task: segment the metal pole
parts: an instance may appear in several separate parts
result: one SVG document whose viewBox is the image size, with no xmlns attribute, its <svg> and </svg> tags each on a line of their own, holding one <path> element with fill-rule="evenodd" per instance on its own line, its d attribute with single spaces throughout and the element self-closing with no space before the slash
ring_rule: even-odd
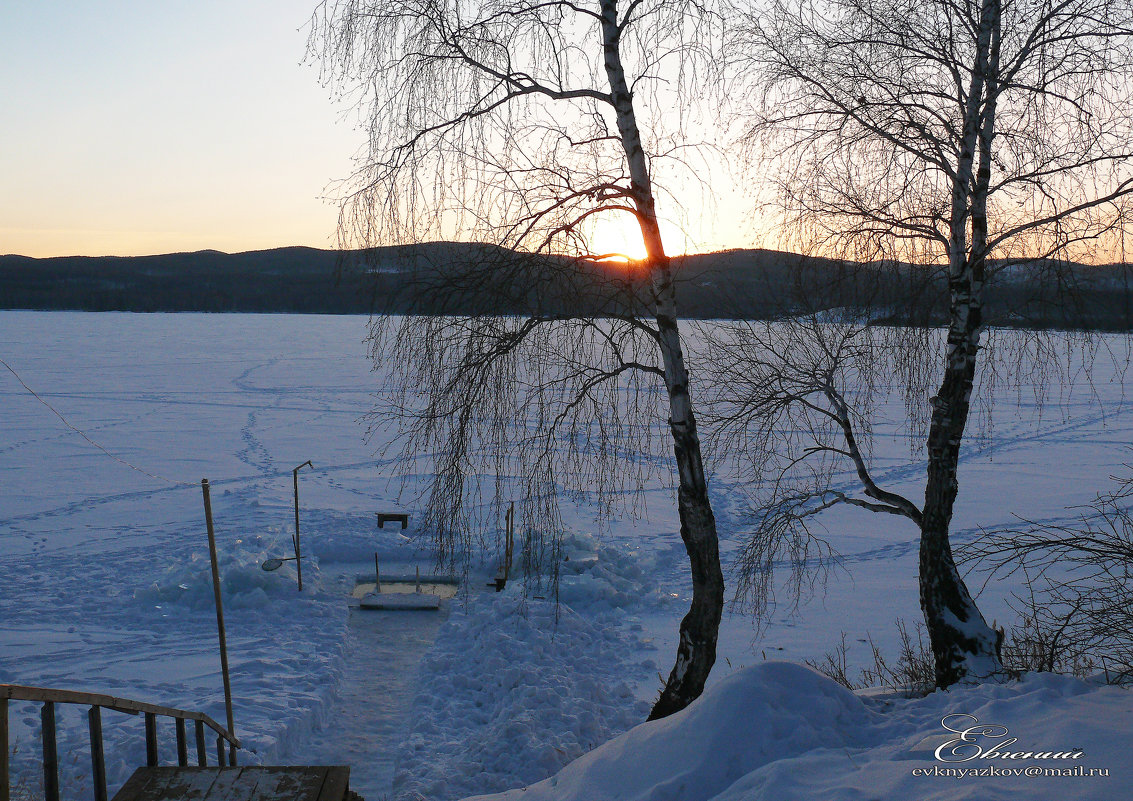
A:
<svg viewBox="0 0 1133 801">
<path fill-rule="evenodd" d="M 220 581 L 210 495 L 209 480 L 203 478 L 201 483 L 203 495 L 211 563 L 215 605 L 217 617 L 220 654 L 228 730 L 229 735 L 234 737 L 233 709 L 229 673 Z"/>
<path fill-rule="evenodd" d="M 298 471 L 305 466 L 309 466 L 313 468 L 313 463 L 309 460 L 293 469 L 294 500 L 295 512 L 295 531 L 293 539 L 295 558 L 297 564 L 298 590 L 302 591 L 302 566 L 300 544 L 299 496 L 298 489 Z"/>
</svg>

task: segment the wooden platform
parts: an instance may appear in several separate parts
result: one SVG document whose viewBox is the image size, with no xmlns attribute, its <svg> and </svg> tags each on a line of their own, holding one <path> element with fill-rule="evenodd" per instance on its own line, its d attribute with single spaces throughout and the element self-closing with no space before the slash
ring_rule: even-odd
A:
<svg viewBox="0 0 1133 801">
<path fill-rule="evenodd" d="M 348 790 L 349 768 L 344 766 L 250 767 L 144 767 L 137 769 L 114 797 L 113 801 L 344 801 Z"/>
<path fill-rule="evenodd" d="M 375 593 L 371 592 L 363 596 L 359 601 L 359 608 L 371 610 L 402 611 L 426 611 L 439 610 L 441 599 L 437 594 L 412 592 L 400 593 Z"/>
</svg>

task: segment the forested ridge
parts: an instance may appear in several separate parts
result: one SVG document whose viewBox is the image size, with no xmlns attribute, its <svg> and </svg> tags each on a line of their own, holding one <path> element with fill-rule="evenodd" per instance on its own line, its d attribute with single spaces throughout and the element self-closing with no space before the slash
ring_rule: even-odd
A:
<svg viewBox="0 0 1133 801">
<path fill-rule="evenodd" d="M 0 255 L 0 309 L 160 312 L 220 312 L 348 314 L 382 312 L 438 314 L 530 313 L 536 308 L 549 313 L 602 313 L 614 310 L 636 289 L 631 268 L 615 263 L 587 265 L 588 285 L 549 286 L 562 271 L 541 269 L 540 263 L 565 257 L 533 257 L 490 246 L 441 242 L 349 252 L 293 247 L 228 254 L 213 250 L 134 257 L 82 256 L 35 258 L 16 255 Z M 758 319 L 792 312 L 801 293 L 810 308 L 839 309 L 858 306 L 868 296 L 876 321 L 939 325 L 946 310 L 926 304 L 893 302 L 889 314 L 877 314 L 886 296 L 907 297 L 910 281 L 925 287 L 937 279 L 892 265 L 862 265 L 753 248 L 675 258 L 681 303 L 690 318 Z M 1072 266 L 1073 285 L 1067 293 L 1067 271 L 1029 267 L 1004 269 L 988 288 L 986 319 L 993 325 L 1040 327 L 1079 327 L 1125 330 L 1133 326 L 1133 288 L 1128 265 Z M 460 282 L 468 264 L 498 263 L 500 279 L 515 288 L 501 295 L 497 286 L 445 292 L 446 281 Z"/>
</svg>

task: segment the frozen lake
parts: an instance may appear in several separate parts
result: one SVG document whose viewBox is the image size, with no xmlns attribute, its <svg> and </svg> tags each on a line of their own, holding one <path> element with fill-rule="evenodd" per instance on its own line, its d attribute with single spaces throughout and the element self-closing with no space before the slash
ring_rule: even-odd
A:
<svg viewBox="0 0 1133 801">
<path fill-rule="evenodd" d="M 380 631 L 375 617 L 354 625 L 348 599 L 353 583 L 338 566 L 371 561 L 374 550 L 391 563 L 428 565 L 428 555 L 415 549 L 416 529 L 375 528 L 376 511 L 413 511 L 411 498 L 400 498 L 393 464 L 364 439 L 364 416 L 383 377 L 369 369 L 364 318 L 270 315 L 160 315 L 0 312 L 0 354 L 43 399 L 115 458 L 74 432 L 0 368 L 0 681 L 106 692 L 224 716 L 199 480 L 209 477 L 220 547 L 238 734 L 266 764 L 307 758 L 373 765 L 355 772 L 369 801 L 375 801 L 394 769 L 395 750 L 366 745 L 400 741 L 395 719 L 411 704 L 413 660 L 375 665 L 407 707 L 360 706 L 357 673 L 374 642 L 404 642 L 406 654 L 427 654 L 439 622 Z M 1002 389 L 992 438 L 964 455 L 954 529 L 959 540 L 1017 519 L 1068 520 L 1130 462 L 1133 420 L 1118 371 L 1102 364 L 1090 390 L 1080 387 L 1038 411 L 1029 390 Z M 892 643 L 894 618 L 917 619 L 915 530 L 909 522 L 845 509 L 828 516 L 827 525 L 847 569 L 797 615 L 780 610 L 758 640 L 747 617 L 726 616 L 714 682 L 740 667 L 773 656 L 796 660 L 823 655 L 844 629 L 857 656 L 867 630 L 882 646 Z M 671 490 L 661 485 L 647 489 L 648 518 L 614 523 L 599 539 L 622 550 L 649 554 L 642 585 L 659 601 L 613 610 L 612 624 L 633 632 L 633 668 L 624 677 L 640 700 L 652 697 L 658 671 L 668 672 L 688 586 Z M 877 478 L 914 499 L 923 486 L 921 460 L 896 432 L 904 406 L 893 398 L 877 428 Z M 311 559 L 298 594 L 291 562 L 272 574 L 258 569 L 264 559 L 291 555 L 292 468 L 310 459 L 316 468 L 300 472 L 303 550 Z M 742 495 L 735 479 L 721 471 L 711 483 L 727 560 L 742 528 Z M 119 783 L 144 754 L 136 729 L 107 726 L 111 778 Z M 26 755 L 39 716 L 28 704 L 12 713 L 20 754 Z M 985 589 L 984 614 L 1005 621 L 1007 586 Z M 590 509 L 568 510 L 570 526 L 580 532 L 597 531 Z M 61 749 L 85 749 L 85 729 L 75 725 L 61 733 Z M 83 756 L 70 769 L 78 777 L 87 765 Z M 344 708 L 357 713 L 343 724 Z"/>
</svg>

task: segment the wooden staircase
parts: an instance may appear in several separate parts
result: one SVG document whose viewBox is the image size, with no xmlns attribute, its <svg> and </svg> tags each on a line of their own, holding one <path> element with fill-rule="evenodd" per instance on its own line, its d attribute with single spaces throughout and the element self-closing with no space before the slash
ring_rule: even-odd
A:
<svg viewBox="0 0 1133 801">
<path fill-rule="evenodd" d="M 138 769 L 114 797 L 114 801 L 202 800 L 213 801 L 343 801 L 348 795 L 349 770 L 346 766 L 318 767 L 237 767 L 238 738 L 207 715 L 102 694 L 5 684 L 0 684 L 0 801 L 10 801 L 8 710 L 10 701 L 27 701 L 41 704 L 41 731 L 44 801 L 60 801 L 59 760 L 56 743 L 56 705 L 62 703 L 89 706 L 88 721 L 94 801 L 108 801 L 102 731 L 102 710 L 145 716 L 146 766 Z M 159 766 L 157 717 L 174 719 L 177 766 Z M 206 730 L 215 736 L 215 766 L 209 768 Z M 196 766 L 190 766 L 187 722 L 192 723 Z"/>
</svg>

